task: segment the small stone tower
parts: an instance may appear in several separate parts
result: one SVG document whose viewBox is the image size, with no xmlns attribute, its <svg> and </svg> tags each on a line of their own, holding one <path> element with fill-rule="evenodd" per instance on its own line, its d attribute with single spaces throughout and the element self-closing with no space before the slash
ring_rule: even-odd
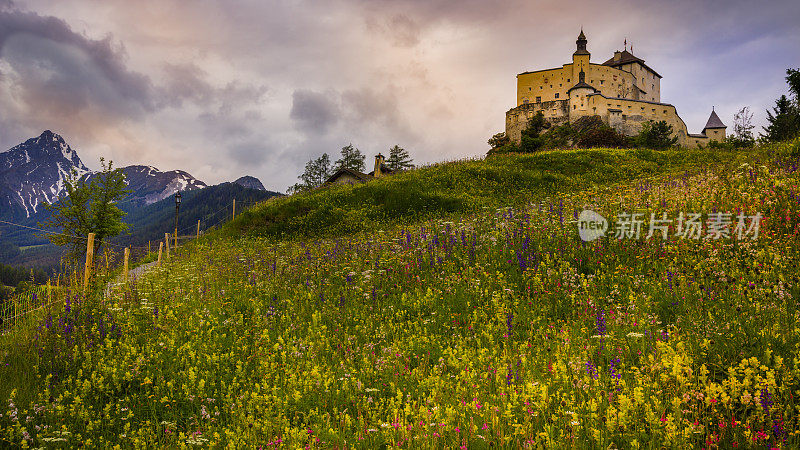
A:
<svg viewBox="0 0 800 450">
<path fill-rule="evenodd" d="M 374 167 L 373 176 L 376 178 L 383 176 L 383 174 L 382 169 L 385 162 L 385 160 L 384 156 L 380 153 L 378 153 L 375 157 L 375 163 Z"/>
<path fill-rule="evenodd" d="M 712 106 L 712 111 L 710 116 L 703 130 L 702 129 L 702 134 L 708 136 L 710 141 L 717 141 L 722 142 L 726 137 L 726 127 L 718 116 L 715 112 Z"/>
</svg>

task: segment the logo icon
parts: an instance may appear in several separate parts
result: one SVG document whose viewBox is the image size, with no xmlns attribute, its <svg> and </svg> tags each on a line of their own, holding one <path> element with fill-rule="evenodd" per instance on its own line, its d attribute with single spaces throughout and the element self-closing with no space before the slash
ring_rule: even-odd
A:
<svg viewBox="0 0 800 450">
<path fill-rule="evenodd" d="M 603 216 L 591 210 L 587 209 L 582 211 L 578 217 L 578 232 L 581 239 L 588 242 L 596 239 L 605 235 L 608 230 L 608 222 Z"/>
</svg>

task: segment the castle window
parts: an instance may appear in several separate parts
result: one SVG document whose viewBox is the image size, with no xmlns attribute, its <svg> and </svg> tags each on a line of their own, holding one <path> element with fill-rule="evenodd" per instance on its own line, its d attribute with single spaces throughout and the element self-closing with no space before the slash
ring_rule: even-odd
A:
<svg viewBox="0 0 800 450">
<path fill-rule="evenodd" d="M 570 79 L 567 79 L 566 82 L 569 83 L 570 81 Z"/>
<path fill-rule="evenodd" d="M 555 98 L 558 99 L 559 97 L 559 93 L 555 93 Z"/>
<path fill-rule="evenodd" d="M 529 87 L 529 91 L 533 90 L 531 89 L 533 88 Z"/>
<path fill-rule="evenodd" d="M 562 87 L 562 84 L 560 82 L 559 86 Z"/>
<path fill-rule="evenodd" d="M 656 112 L 655 108 L 653 108 L 652 111 L 654 114 Z"/>
<path fill-rule="evenodd" d="M 541 103 L 541 96 L 537 96 L 536 99 L 536 103 Z"/>
<path fill-rule="evenodd" d="M 604 84 L 604 80 L 600 80 L 600 84 L 603 85 Z"/>
<path fill-rule="evenodd" d="M 575 110 L 577 106 L 578 105 L 573 105 L 573 109 Z"/>
<path fill-rule="evenodd" d="M 553 85 L 550 85 L 550 88 L 553 88 Z"/>
</svg>

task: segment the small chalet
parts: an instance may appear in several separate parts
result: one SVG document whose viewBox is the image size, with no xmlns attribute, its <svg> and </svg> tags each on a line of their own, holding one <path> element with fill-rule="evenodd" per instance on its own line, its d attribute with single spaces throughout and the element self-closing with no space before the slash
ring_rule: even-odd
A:
<svg viewBox="0 0 800 450">
<path fill-rule="evenodd" d="M 346 184 L 351 185 L 365 183 L 373 179 L 396 173 L 385 164 L 385 159 L 383 155 L 379 153 L 375 158 L 374 170 L 366 174 L 360 172 L 349 168 L 343 168 L 334 173 L 323 185 Z"/>
</svg>

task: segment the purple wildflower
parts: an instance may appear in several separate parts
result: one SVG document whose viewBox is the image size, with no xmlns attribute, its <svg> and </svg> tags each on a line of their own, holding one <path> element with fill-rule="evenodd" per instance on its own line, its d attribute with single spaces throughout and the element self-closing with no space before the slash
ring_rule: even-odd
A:
<svg viewBox="0 0 800 450">
<path fill-rule="evenodd" d="M 597 379 L 598 377 L 596 366 L 591 362 L 593 361 L 587 361 L 586 366 L 586 370 L 588 375 L 589 374 L 593 379 Z"/>
<path fill-rule="evenodd" d="M 606 334 L 606 326 L 605 311 L 604 309 L 600 309 L 597 314 L 596 319 L 596 323 L 598 334 L 602 336 Z"/>
<path fill-rule="evenodd" d="M 760 402 L 765 414 L 769 415 L 771 405 L 774 404 L 770 393 L 767 387 L 761 389 Z"/>
</svg>

